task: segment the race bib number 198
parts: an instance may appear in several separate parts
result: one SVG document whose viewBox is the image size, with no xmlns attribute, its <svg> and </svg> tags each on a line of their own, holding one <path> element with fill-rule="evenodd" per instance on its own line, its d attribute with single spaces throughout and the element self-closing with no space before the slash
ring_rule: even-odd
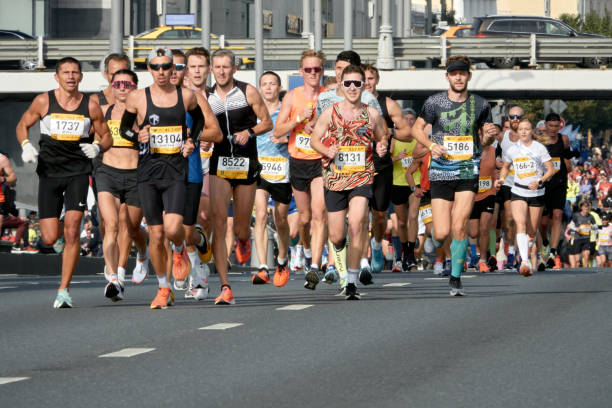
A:
<svg viewBox="0 0 612 408">
<path fill-rule="evenodd" d="M 483 178 L 479 178 L 479 184 L 478 193 L 482 193 L 487 191 L 491 189 L 493 185 L 492 182 L 492 177 L 485 177 Z"/>
</svg>

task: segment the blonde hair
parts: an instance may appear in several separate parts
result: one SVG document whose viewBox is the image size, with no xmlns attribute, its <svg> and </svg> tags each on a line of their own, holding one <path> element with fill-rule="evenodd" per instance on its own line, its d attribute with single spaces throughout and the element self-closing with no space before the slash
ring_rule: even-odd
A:
<svg viewBox="0 0 612 408">
<path fill-rule="evenodd" d="M 303 67 L 303 61 L 305 58 L 314 57 L 319 58 L 321 62 L 321 65 L 325 65 L 324 64 L 326 60 L 325 55 L 322 51 L 316 51 L 312 49 L 310 49 L 303 51 L 303 52 L 300 59 L 300 67 Z"/>
</svg>

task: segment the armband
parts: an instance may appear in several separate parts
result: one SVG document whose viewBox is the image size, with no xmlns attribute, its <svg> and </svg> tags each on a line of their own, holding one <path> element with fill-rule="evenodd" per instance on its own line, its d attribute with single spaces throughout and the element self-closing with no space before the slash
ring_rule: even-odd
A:
<svg viewBox="0 0 612 408">
<path fill-rule="evenodd" d="M 132 129 L 134 123 L 137 117 L 137 114 L 125 110 L 122 117 L 120 125 L 120 136 L 134 143 L 138 143 L 138 138 L 136 133 Z"/>
<path fill-rule="evenodd" d="M 26 144 L 30 143 L 29 139 L 26 138 L 25 140 L 21 142 L 21 147 L 22 147 Z"/>
</svg>

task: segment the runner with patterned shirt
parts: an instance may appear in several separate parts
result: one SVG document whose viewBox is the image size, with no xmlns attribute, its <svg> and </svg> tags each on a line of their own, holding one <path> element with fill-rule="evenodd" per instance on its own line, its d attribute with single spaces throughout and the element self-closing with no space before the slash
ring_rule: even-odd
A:
<svg viewBox="0 0 612 408">
<path fill-rule="evenodd" d="M 315 106 L 321 93 L 325 89 L 320 85 L 324 72 L 325 57 L 323 53 L 312 50 L 307 50 L 302 53 L 299 72 L 304 77 L 304 86 L 293 89 L 285 95 L 272 136 L 278 139 L 290 132 L 288 147 L 290 158 L 289 164 L 290 180 L 299 215 L 299 234 L 304 246 L 306 265 L 305 288 L 314 290 L 319 281 L 318 271 L 322 258 L 322 253 L 325 237 L 325 206 L 321 162 L 321 156 L 310 146 L 312 127 L 310 123 L 313 119 Z"/>
<path fill-rule="evenodd" d="M 274 285 L 278 287 L 284 286 L 288 282 L 289 274 L 287 255 L 289 243 L 289 234 L 288 213 L 292 195 L 289 179 L 289 161 L 288 136 L 275 137 L 269 132 L 257 138 L 258 159 L 261 164 L 262 168 L 255 199 L 255 220 L 254 233 L 258 259 L 260 264 L 258 272 L 252 276 L 252 284 L 265 284 L 270 282 L 268 267 L 266 263 L 268 246 L 267 226 L 266 228 L 268 202 L 270 195 L 274 203 L 273 217 L 278 237 L 278 251 L 276 271 L 273 278 Z M 275 72 L 267 71 L 260 76 L 260 91 L 274 125 L 281 109 L 279 94 L 281 87 L 280 77 Z"/>
<path fill-rule="evenodd" d="M 598 254 L 596 259 L 598 267 L 612 267 L 612 224 L 610 224 L 610 219 L 611 217 L 609 213 L 604 213 L 601 219 L 602 221 L 602 226 L 599 231 L 598 238 Z"/>
<path fill-rule="evenodd" d="M 464 266 L 468 243 L 465 227 L 473 206 L 475 194 L 478 190 L 478 178 L 482 148 L 492 143 L 497 130 L 491 119 L 491 108 L 484 98 L 468 92 L 467 86 L 471 76 L 469 58 L 461 56 L 455 56 L 448 59 L 446 66 L 446 78 L 450 85 L 450 90 L 430 96 L 424 104 L 422 111 L 413 128 L 413 136 L 431 151 L 432 158 L 429 170 L 434 228 L 433 233 L 435 241 L 440 245 L 452 233 L 451 254 L 451 276 L 449 282 L 451 296 L 462 296 L 464 292 L 460 279 Z M 432 140 L 423 131 L 427 123 L 432 124 Z M 482 142 L 479 136 L 479 129 L 482 133 Z"/>
<path fill-rule="evenodd" d="M 328 214 L 329 235 L 337 267 L 342 263 L 348 266 L 348 281 L 345 293 L 347 300 L 359 300 L 360 296 L 356 288 L 359 272 L 359 265 L 363 242 L 362 228 L 367 219 L 369 200 L 372 196 L 372 184 L 375 170 L 374 166 L 372 142 L 380 142 L 386 140 L 386 132 L 381 116 L 375 109 L 363 104 L 361 100 L 365 76 L 361 67 L 352 65 L 345 68 L 341 76 L 340 84 L 346 97 L 343 101 L 334 104 L 320 116 L 312 135 L 311 146 L 324 156 L 323 161 L 325 189 L 325 201 Z M 350 246 L 346 257 L 346 222 L 348 208 L 348 231 Z M 386 152 L 379 150 L 382 155 Z"/>
</svg>

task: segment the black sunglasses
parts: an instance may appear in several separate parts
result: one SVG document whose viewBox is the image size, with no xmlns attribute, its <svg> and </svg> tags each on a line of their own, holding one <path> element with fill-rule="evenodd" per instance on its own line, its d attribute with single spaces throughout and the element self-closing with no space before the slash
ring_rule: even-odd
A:
<svg viewBox="0 0 612 408">
<path fill-rule="evenodd" d="M 186 67 L 186 65 L 184 64 L 175 64 L 175 68 L 177 71 L 181 71 L 185 69 Z"/>
<path fill-rule="evenodd" d="M 322 68 L 321 66 L 315 66 L 313 67 L 305 67 L 303 68 L 304 72 L 308 73 L 315 72 L 313 73 L 317 73 L 321 72 Z"/>
<path fill-rule="evenodd" d="M 359 80 L 344 80 L 342 83 L 344 88 L 350 88 L 351 85 L 355 85 L 353 86 L 357 89 L 361 89 L 363 85 L 363 81 Z"/>
<path fill-rule="evenodd" d="M 516 115 L 510 114 L 507 116 L 511 119 L 522 119 L 523 115 L 520 114 Z"/>
<path fill-rule="evenodd" d="M 173 64 L 172 62 L 166 62 L 168 63 L 159 64 L 149 63 L 149 66 L 152 70 L 157 71 L 161 68 L 162 70 L 166 71 L 172 68 Z"/>
</svg>

